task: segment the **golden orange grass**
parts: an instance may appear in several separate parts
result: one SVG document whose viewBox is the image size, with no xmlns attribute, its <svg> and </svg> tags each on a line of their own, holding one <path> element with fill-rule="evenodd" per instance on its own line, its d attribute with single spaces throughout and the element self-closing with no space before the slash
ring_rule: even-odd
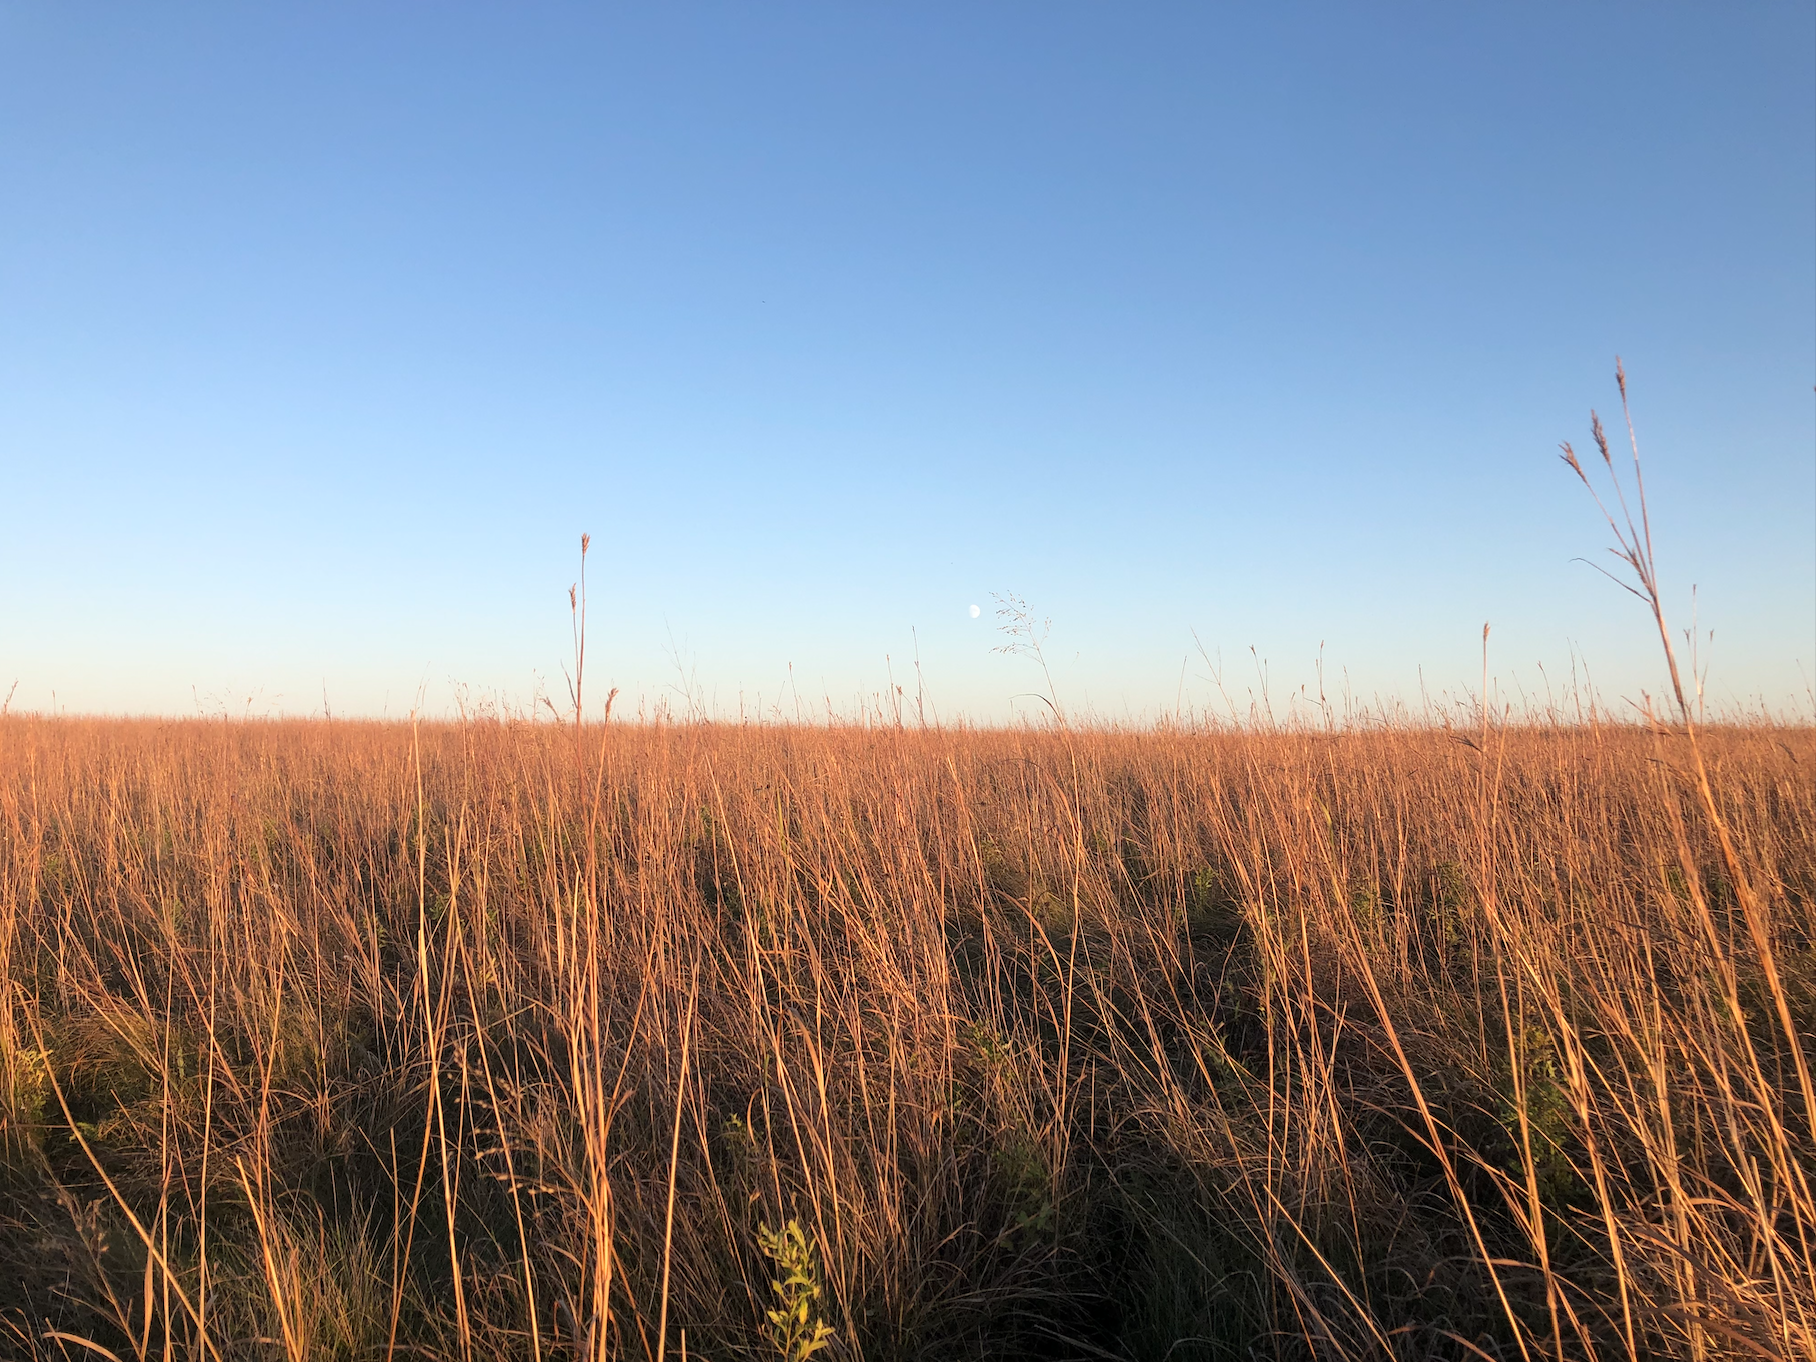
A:
<svg viewBox="0 0 1816 1362">
<path fill-rule="evenodd" d="M 1812 1355 L 1809 1132 L 1791 1035 L 1811 1017 L 1812 734 L 1762 725 L 1698 733 L 1725 847 L 1682 741 L 1627 727 L 1496 727 L 1475 747 L 1417 727 L 1363 735 L 634 728 L 589 734 L 588 779 L 576 782 L 571 737 L 545 725 L 167 724 L 11 718 L 0 729 L 0 958 L 12 995 L 5 1023 L 7 1315 L 21 1348 L 138 1356 L 648 1356 L 757 1349 L 771 1294 L 756 1231 L 797 1218 L 815 1243 L 845 1355 L 981 1351 L 1141 1355 L 1263 1348 L 1286 1355 Z"/>
</svg>

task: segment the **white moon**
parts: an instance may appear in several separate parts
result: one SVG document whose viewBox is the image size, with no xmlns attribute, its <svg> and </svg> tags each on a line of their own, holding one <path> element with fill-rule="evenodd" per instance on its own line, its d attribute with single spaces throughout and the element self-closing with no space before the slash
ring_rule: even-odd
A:
<svg viewBox="0 0 1816 1362">
<path fill-rule="evenodd" d="M 981 613 L 980 607 L 974 604 L 969 607 L 969 613 L 971 618 L 978 618 Z"/>
</svg>

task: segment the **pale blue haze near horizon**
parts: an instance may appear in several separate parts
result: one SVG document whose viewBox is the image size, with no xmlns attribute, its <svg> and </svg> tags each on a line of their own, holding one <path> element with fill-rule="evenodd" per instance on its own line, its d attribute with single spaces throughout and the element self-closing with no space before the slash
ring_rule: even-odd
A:
<svg viewBox="0 0 1816 1362">
<path fill-rule="evenodd" d="M 1263 658 L 1277 707 L 1302 685 L 1365 701 L 1463 695 L 1479 684 L 1483 621 L 1500 696 L 1517 702 L 1586 672 L 1612 705 L 1661 686 L 1657 642 L 1638 604 L 1585 565 L 1609 540 L 1555 446 L 1587 447 L 1590 406 L 1618 418 L 1613 356 L 1625 357 L 1673 624 L 1713 628 L 1709 698 L 1809 716 L 1816 637 L 1816 10 L 1806 3 L 1492 5 L 61 5 L 0 3 L 0 689 L 17 709 L 149 713 L 447 713 L 457 698 L 562 702 L 579 533 L 591 532 L 588 690 L 635 711 L 693 696 L 721 715 L 852 713 L 916 671 L 943 719 L 1026 714 L 1039 673 L 995 647 L 993 593 L 1017 592 L 1044 618 L 1058 694 L 1074 711 L 1131 720 L 1222 704 L 1197 639 L 1244 707 Z"/>
</svg>

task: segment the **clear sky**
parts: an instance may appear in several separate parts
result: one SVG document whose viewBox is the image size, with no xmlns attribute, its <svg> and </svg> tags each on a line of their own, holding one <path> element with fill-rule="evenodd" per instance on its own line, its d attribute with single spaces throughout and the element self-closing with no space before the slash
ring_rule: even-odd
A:
<svg viewBox="0 0 1816 1362">
<path fill-rule="evenodd" d="M 1264 658 L 1275 699 L 1312 680 L 1321 645 L 1328 689 L 1406 698 L 1475 686 L 1484 620 L 1504 695 L 1566 681 L 1574 658 L 1614 701 L 1660 679 L 1639 606 L 1580 562 L 1608 540 L 1555 451 L 1617 405 L 1612 359 L 1626 358 L 1674 622 L 1714 628 L 1710 694 L 1809 710 L 1816 637 L 1816 11 L 1808 4 L 1282 4 L 71 5 L 0 3 L 0 694 L 17 678 L 16 707 L 129 712 L 384 713 L 448 709 L 453 696 L 562 699 L 579 533 L 591 531 L 589 690 L 651 705 L 689 690 L 722 713 L 839 709 L 920 672 L 940 714 L 1005 719 L 1040 678 L 1027 660 L 993 653 L 994 593 L 1016 592 L 1053 625 L 1046 647 L 1063 701 L 1117 719 L 1217 701 L 1195 635 L 1242 704 Z"/>
</svg>

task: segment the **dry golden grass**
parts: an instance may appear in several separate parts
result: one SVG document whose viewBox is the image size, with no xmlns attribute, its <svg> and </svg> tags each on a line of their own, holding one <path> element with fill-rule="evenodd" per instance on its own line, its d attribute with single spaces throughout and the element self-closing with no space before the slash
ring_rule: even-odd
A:
<svg viewBox="0 0 1816 1362">
<path fill-rule="evenodd" d="M 1798 1074 L 1816 1011 L 1816 734 L 1768 725 L 1701 732 L 1697 743 L 1751 899 L 1743 904 L 1682 735 L 1613 726 L 1489 727 L 1464 741 L 1426 727 L 1351 734 L 591 726 L 577 760 L 572 725 L 132 722 L 0 720 L 0 967 L 11 995 L 0 1028 L 0 1320 L 17 1355 L 149 1357 L 796 1357 L 817 1337 L 821 1356 L 1816 1357 L 1810 1102 Z"/>
</svg>

